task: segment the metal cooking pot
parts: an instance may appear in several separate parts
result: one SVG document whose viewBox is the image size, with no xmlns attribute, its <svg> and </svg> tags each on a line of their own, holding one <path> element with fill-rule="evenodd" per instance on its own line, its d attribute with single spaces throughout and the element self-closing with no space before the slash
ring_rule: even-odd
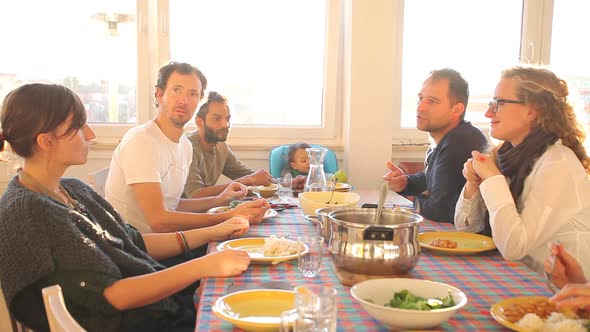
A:
<svg viewBox="0 0 590 332">
<path fill-rule="evenodd" d="M 420 254 L 420 247 L 417 240 L 419 225 L 423 220 L 422 216 L 408 211 L 384 209 L 378 224 L 374 225 L 374 220 L 377 209 L 363 208 L 350 208 L 344 210 L 334 211 L 328 214 L 331 224 L 331 236 L 329 244 L 329 252 L 334 265 L 338 268 L 354 273 L 376 275 L 397 275 L 406 273 L 416 265 Z"/>
<path fill-rule="evenodd" d="M 325 242 L 328 244 L 331 236 L 331 225 L 330 220 L 328 216 L 330 212 L 338 210 L 344 208 L 340 207 L 323 207 L 315 210 L 315 215 L 305 215 L 304 218 L 309 221 L 315 224 L 318 234 L 323 237 Z"/>
</svg>

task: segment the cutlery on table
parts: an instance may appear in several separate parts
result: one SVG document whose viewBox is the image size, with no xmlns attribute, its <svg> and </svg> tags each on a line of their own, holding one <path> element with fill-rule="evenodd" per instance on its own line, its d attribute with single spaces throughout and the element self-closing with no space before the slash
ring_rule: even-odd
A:
<svg viewBox="0 0 590 332">
<path fill-rule="evenodd" d="M 555 294 L 559 291 L 559 287 L 558 289 L 552 282 L 552 279 L 557 259 L 556 255 L 552 254 L 551 252 L 550 261 L 551 263 L 550 272 L 544 271 L 545 279 L 546 279 L 546 283 L 550 291 Z M 556 246 L 560 244 L 559 240 L 555 241 Z"/>
<path fill-rule="evenodd" d="M 260 190 L 259 186 L 251 186 L 251 192 L 260 199 L 263 197 L 260 194 Z"/>
</svg>

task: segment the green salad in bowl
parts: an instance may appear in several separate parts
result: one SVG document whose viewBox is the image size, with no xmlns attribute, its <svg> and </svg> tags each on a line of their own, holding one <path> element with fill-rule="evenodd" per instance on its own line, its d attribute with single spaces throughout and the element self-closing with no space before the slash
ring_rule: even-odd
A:
<svg viewBox="0 0 590 332">
<path fill-rule="evenodd" d="M 444 297 L 435 298 L 431 298 L 427 299 L 413 294 L 406 289 L 399 292 L 395 292 L 393 298 L 389 302 L 384 304 L 384 306 L 395 308 L 417 310 L 429 310 L 447 308 L 456 305 L 452 297 L 450 290 L 448 295 Z M 370 298 L 366 300 L 371 302 Z"/>
<path fill-rule="evenodd" d="M 371 316 L 390 329 L 403 330 L 429 329 L 437 326 L 448 320 L 461 308 L 467 304 L 467 297 L 460 289 L 448 284 L 426 280 L 405 278 L 383 278 L 381 279 L 369 279 L 356 284 L 350 290 L 352 296 L 367 312 Z"/>
</svg>

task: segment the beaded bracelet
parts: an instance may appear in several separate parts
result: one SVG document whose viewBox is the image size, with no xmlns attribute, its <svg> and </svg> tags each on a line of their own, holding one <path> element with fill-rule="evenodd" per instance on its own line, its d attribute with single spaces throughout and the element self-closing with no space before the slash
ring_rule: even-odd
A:
<svg viewBox="0 0 590 332">
<path fill-rule="evenodd" d="M 183 251 L 183 253 L 186 253 L 191 250 L 190 249 L 187 243 L 184 233 L 181 231 L 177 231 L 176 234 L 178 242 L 181 247 Z"/>
</svg>

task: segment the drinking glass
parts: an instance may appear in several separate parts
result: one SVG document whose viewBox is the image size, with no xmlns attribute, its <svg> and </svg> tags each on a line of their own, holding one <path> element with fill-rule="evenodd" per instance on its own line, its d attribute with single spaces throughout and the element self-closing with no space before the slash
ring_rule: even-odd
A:
<svg viewBox="0 0 590 332">
<path fill-rule="evenodd" d="M 336 290 L 332 287 L 320 285 L 307 285 L 295 287 L 295 309 L 283 312 L 281 316 L 281 326 L 280 331 L 288 331 L 299 332 L 335 332 L 337 325 L 337 303 Z"/>
<path fill-rule="evenodd" d="M 321 268 L 322 255 L 323 247 L 323 238 L 320 236 L 298 236 L 297 239 L 300 242 L 304 243 L 308 249 L 307 253 L 298 257 L 298 268 L 304 277 L 309 278 L 313 278 L 320 272 Z"/>
<path fill-rule="evenodd" d="M 327 190 L 332 190 L 334 185 L 333 178 L 333 174 L 331 173 L 325 173 L 326 185 Z"/>
<path fill-rule="evenodd" d="M 290 174 L 286 174 L 286 175 L 282 177 L 277 179 L 277 182 L 279 186 L 277 194 L 279 198 L 280 202 L 285 204 L 289 203 L 289 199 L 292 195 L 292 188 L 293 178 Z"/>
</svg>

